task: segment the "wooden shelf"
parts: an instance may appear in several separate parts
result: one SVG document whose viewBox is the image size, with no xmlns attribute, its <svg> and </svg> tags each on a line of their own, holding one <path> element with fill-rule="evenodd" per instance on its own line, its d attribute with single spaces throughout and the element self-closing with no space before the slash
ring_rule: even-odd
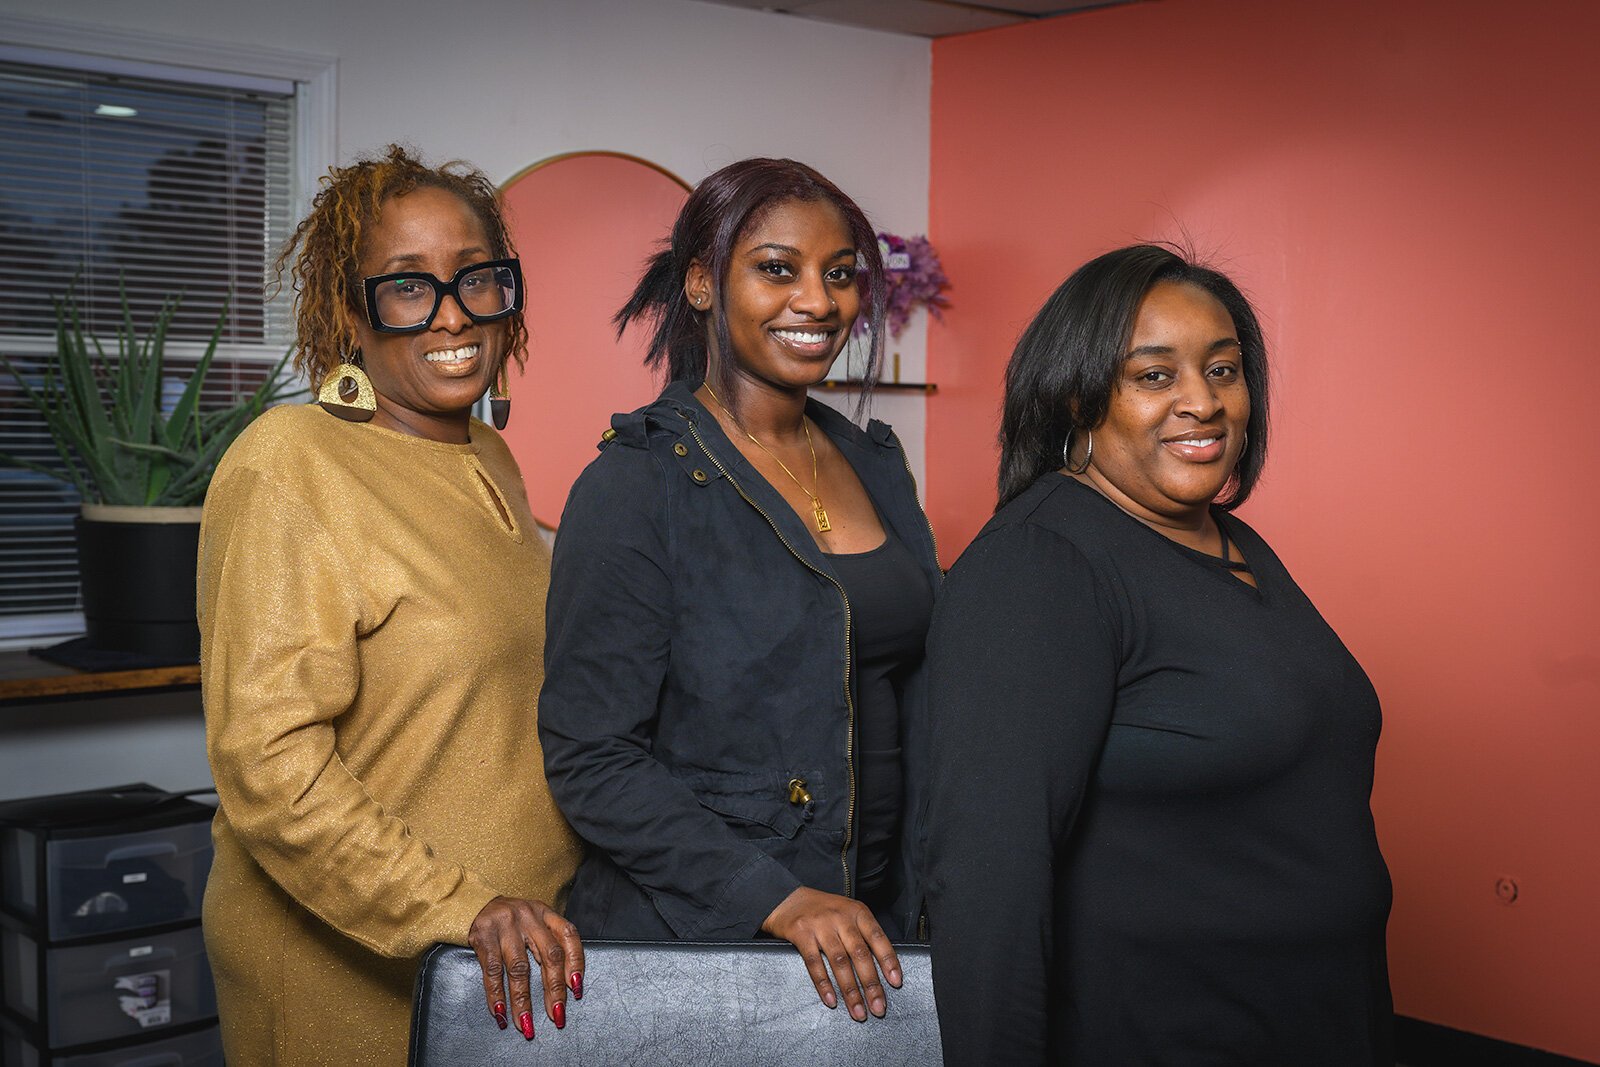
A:
<svg viewBox="0 0 1600 1067">
<path fill-rule="evenodd" d="M 879 381 L 874 387 L 874 391 L 890 391 L 917 392 L 928 394 L 936 393 L 937 387 L 935 383 Z M 834 391 L 854 391 L 862 388 L 862 383 L 855 380 L 847 380 L 825 379 L 812 388 Z"/>
<path fill-rule="evenodd" d="M 85 672 L 47 662 L 24 652 L 0 652 L 0 705 L 64 697 L 104 695 L 173 688 L 197 688 L 200 681 L 200 670 L 197 664 L 143 669 L 100 672 Z"/>
</svg>

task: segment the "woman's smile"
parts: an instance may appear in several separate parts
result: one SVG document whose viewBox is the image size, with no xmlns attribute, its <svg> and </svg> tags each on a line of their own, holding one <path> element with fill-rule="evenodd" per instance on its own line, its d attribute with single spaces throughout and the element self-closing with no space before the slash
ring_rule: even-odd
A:
<svg viewBox="0 0 1600 1067">
<path fill-rule="evenodd" d="M 470 374 L 475 371 L 481 345 L 474 343 L 456 346 L 431 350 L 424 354 L 424 361 L 441 373 L 451 376 Z"/>
<path fill-rule="evenodd" d="M 1201 464 L 1218 462 L 1226 455 L 1226 432 L 1222 430 L 1190 431 L 1163 439 L 1163 444 L 1169 453 L 1185 462 Z"/>
<path fill-rule="evenodd" d="M 836 327 L 811 326 L 807 327 L 781 328 L 773 327 L 770 332 L 786 347 L 804 356 L 813 357 L 826 354 L 831 356 L 834 339 L 839 332 Z"/>
</svg>

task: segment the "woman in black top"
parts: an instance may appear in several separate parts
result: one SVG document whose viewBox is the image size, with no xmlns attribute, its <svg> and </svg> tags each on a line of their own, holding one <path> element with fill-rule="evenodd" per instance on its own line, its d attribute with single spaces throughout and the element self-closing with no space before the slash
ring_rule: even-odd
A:
<svg viewBox="0 0 1600 1067">
<path fill-rule="evenodd" d="M 934 747 L 929 854 L 929 909 L 946 1064 L 1390 1064 L 1392 1019 L 1383 940 L 1391 890 L 1369 807 L 1380 706 L 1367 677 L 1261 537 L 1231 514 L 1260 476 L 1267 438 L 1267 368 L 1261 332 L 1249 304 L 1230 281 L 1163 248 L 1142 245 L 1107 254 L 1078 269 L 1051 297 L 1020 341 L 1006 373 L 999 510 L 950 572 L 929 639 Z"/>
<path fill-rule="evenodd" d="M 898 986 L 902 975 L 889 938 L 915 936 L 921 909 L 920 869 L 927 737 L 922 649 L 940 569 L 903 452 L 889 427 L 873 420 L 864 430 L 806 395 L 827 373 L 864 310 L 872 321 L 870 366 L 881 354 L 883 284 L 875 235 L 858 207 L 820 174 L 794 161 L 756 159 L 731 165 L 702 181 L 683 206 L 668 247 L 654 258 L 618 323 L 654 318 L 650 363 L 666 366 L 671 383 L 651 406 L 614 418 L 599 456 L 579 477 L 564 512 L 554 554 L 539 723 L 551 790 L 575 829 L 594 846 L 575 880 L 567 915 L 590 938 L 721 939 L 776 935 L 799 948 L 821 999 L 861 1020 L 887 1009 L 883 981 Z"/>
</svg>

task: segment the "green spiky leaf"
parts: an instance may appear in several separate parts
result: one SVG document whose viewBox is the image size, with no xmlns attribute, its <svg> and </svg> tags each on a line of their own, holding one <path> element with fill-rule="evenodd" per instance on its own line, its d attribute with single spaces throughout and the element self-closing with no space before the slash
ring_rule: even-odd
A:
<svg viewBox="0 0 1600 1067">
<path fill-rule="evenodd" d="M 25 468 L 74 486 L 84 500 L 112 504 L 192 505 L 201 501 L 220 456 L 256 414 L 301 390 L 281 377 L 293 349 L 276 363 L 265 382 L 224 409 L 201 412 L 198 402 L 219 345 L 229 308 L 225 302 L 206 347 L 169 418 L 161 414 L 161 392 L 167 334 L 179 307 L 179 296 L 164 301 L 148 331 L 140 337 L 124 290 L 114 358 L 108 356 L 99 339 L 85 331 L 75 292 L 56 302 L 56 350 L 31 382 L 12 361 L 0 355 L 0 367 L 20 385 L 20 400 L 39 413 L 60 460 L 59 466 L 0 452 L 0 465 Z"/>
</svg>

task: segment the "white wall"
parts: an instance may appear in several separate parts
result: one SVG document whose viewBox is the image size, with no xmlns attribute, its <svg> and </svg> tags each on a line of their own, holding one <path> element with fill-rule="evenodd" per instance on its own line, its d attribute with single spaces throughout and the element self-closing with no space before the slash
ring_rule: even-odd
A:
<svg viewBox="0 0 1600 1067">
<path fill-rule="evenodd" d="M 583 149 L 616 150 L 652 160 L 692 184 L 726 163 L 754 155 L 785 155 L 807 161 L 856 198 L 877 227 L 904 234 L 927 231 L 930 57 L 927 41 L 684 0 L 479 0 L 469 5 L 440 5 L 434 0 L 272 0 L 264 3 L 212 0 L 0 0 L 0 42 L 6 41 L 6 15 L 190 40 L 252 45 L 334 57 L 337 61 L 337 158 L 341 161 L 394 140 L 409 142 L 434 159 L 466 157 L 499 182 L 548 155 Z M 58 704 L 32 709 L 0 709 L 0 798 L 145 779 L 174 789 L 204 784 L 199 721 L 191 696 L 97 703 L 93 710 Z M 879 403 L 874 410 L 896 424 L 923 482 L 922 400 L 899 395 Z M 892 349 L 902 353 L 902 378 L 921 379 L 925 333 L 918 323 Z M 486 91 L 509 106 L 499 115 L 474 105 Z"/>
<path fill-rule="evenodd" d="M 470 6 L 442 7 L 432 0 L 277 0 L 262 4 L 200 0 L 0 0 L 0 12 L 31 17 L 336 56 L 339 64 L 339 144 L 343 157 L 396 139 L 412 142 L 433 156 L 465 156 L 499 180 L 545 156 L 574 149 L 603 148 L 638 154 L 693 182 L 725 163 L 751 155 L 791 155 L 814 164 L 849 192 L 885 227 L 922 232 L 927 222 L 929 47 L 924 40 L 685 0 L 479 0 Z M 512 106 L 502 118 L 472 105 L 486 86 Z"/>
<path fill-rule="evenodd" d="M 470 6 L 442 8 L 433 0 L 288 0 L 257 3 L 222 0 L 0 0 L 0 42 L 6 41 L 4 15 L 205 42 L 251 45 L 337 59 L 337 159 L 341 162 L 395 140 L 412 144 L 433 159 L 465 157 L 498 182 L 553 154 L 586 149 L 617 150 L 655 162 L 692 184 L 728 162 L 755 155 L 791 156 L 812 164 L 855 198 L 878 228 L 904 234 L 927 232 L 930 56 L 927 40 L 688 0 L 479 0 Z M 922 483 L 923 404 L 898 397 L 877 403 L 874 412 L 895 422 Z M 921 314 L 890 350 L 901 352 L 901 378 L 921 381 L 925 365 L 925 324 Z M 501 115 L 474 104 L 488 93 L 508 105 Z"/>
<path fill-rule="evenodd" d="M 141 782 L 176 791 L 206 787 L 211 781 L 204 748 L 203 720 L 197 691 L 107 697 L 86 701 L 64 700 L 29 706 L 0 707 L 0 800 Z"/>
</svg>

